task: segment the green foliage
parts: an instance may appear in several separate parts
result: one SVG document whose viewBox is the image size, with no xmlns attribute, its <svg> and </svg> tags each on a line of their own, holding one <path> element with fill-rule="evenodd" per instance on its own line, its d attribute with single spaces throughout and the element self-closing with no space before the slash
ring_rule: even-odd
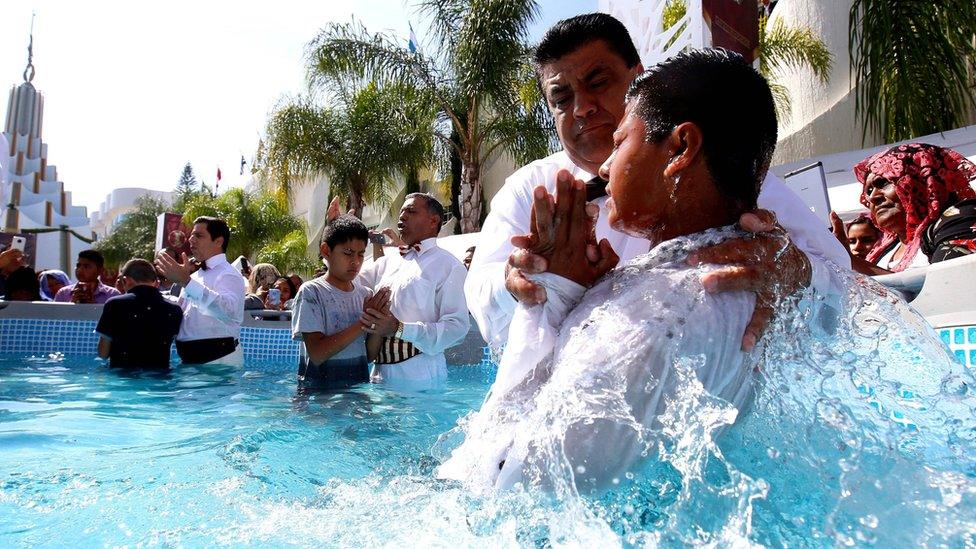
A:
<svg viewBox="0 0 976 549">
<path fill-rule="evenodd" d="M 829 74 L 832 64 L 832 56 L 824 43 L 807 27 L 789 27 L 780 20 L 776 20 L 770 25 L 767 16 L 761 15 L 759 22 L 759 71 L 770 83 L 780 120 L 788 120 L 791 109 L 789 91 L 783 86 L 775 82 L 774 72 L 783 68 L 799 69 L 805 67 L 811 69 L 815 76 L 824 84 L 828 83 Z"/>
<path fill-rule="evenodd" d="M 664 30 L 668 30 L 680 21 L 687 14 L 687 4 L 685 0 L 668 0 L 664 7 L 662 15 L 662 25 Z M 676 30 L 675 34 L 664 48 L 670 48 L 679 33 L 684 32 L 685 23 L 682 27 Z"/>
<path fill-rule="evenodd" d="M 173 211 L 179 213 L 183 211 L 190 200 L 205 191 L 199 186 L 195 176 L 190 162 L 187 162 L 183 169 L 179 180 L 174 190 Z"/>
<path fill-rule="evenodd" d="M 301 233 L 303 256 L 305 247 L 305 228 L 301 220 L 289 214 L 287 201 L 282 194 L 265 191 L 250 193 L 238 188 L 233 188 L 216 197 L 205 194 L 198 195 L 189 202 L 183 217 L 188 222 L 202 215 L 214 216 L 226 220 L 231 230 L 231 236 L 227 254 L 230 261 L 241 255 L 251 258 L 260 257 L 265 249 L 272 250 L 289 239 L 294 240 L 296 231 Z M 304 269 L 306 265 L 294 252 L 292 243 L 288 253 L 280 254 L 281 259 L 289 263 L 274 264 L 281 270 Z"/>
<path fill-rule="evenodd" d="M 463 195 L 475 196 L 468 211 L 463 212 L 468 229 L 477 228 L 481 212 L 481 167 L 494 152 L 509 152 L 517 162 L 523 163 L 549 154 L 555 141 L 547 111 L 537 95 L 527 91 L 535 85 L 526 40 L 528 26 L 537 15 L 538 5 L 532 0 L 421 0 L 418 10 L 431 21 L 431 51 L 412 53 L 400 46 L 395 38 L 385 34 L 370 34 L 360 23 L 332 24 L 324 28 L 311 44 L 308 62 L 310 84 L 333 90 L 340 89 L 350 81 L 372 81 L 382 86 L 397 85 L 419 90 L 415 96 L 437 110 L 437 122 L 432 126 L 437 150 L 441 152 L 438 166 L 443 174 L 450 161 L 445 158 L 451 150 L 462 164 Z"/>
<path fill-rule="evenodd" d="M 394 83 L 383 86 L 369 82 L 360 88 L 352 90 L 341 89 L 331 106 L 321 107 L 306 99 L 299 99 L 278 109 L 271 115 L 267 129 L 268 140 L 263 165 L 265 172 L 285 194 L 290 194 L 294 179 L 329 175 L 332 194 L 349 198 L 349 206 L 360 214 L 364 201 L 386 205 L 399 176 L 408 176 L 433 162 L 433 136 L 431 130 L 436 114 L 432 101 L 419 90 L 408 85 Z"/>
<path fill-rule="evenodd" d="M 306 275 L 314 272 L 321 264 L 308 257 L 305 229 L 299 229 L 289 233 L 279 241 L 266 244 L 257 254 L 256 263 L 266 262 L 275 265 L 283 273 L 290 271 L 298 272 Z"/>
<path fill-rule="evenodd" d="M 849 18 L 849 42 L 850 60 L 856 84 L 856 112 L 863 122 L 863 136 L 871 129 L 877 131 L 886 142 L 893 142 L 966 125 L 966 115 L 974 105 L 974 81 L 971 66 L 976 60 L 976 3 L 971 0 L 942 0 L 931 2 L 915 0 L 853 0 Z"/>
<path fill-rule="evenodd" d="M 140 258 L 150 260 L 154 259 L 157 217 L 168 210 L 167 204 L 162 200 L 146 195 L 136 200 L 135 209 L 125 215 L 124 219 L 114 226 L 111 233 L 107 237 L 96 242 L 93 247 L 101 252 L 105 258 L 107 264 L 116 267 L 133 258 Z"/>
</svg>

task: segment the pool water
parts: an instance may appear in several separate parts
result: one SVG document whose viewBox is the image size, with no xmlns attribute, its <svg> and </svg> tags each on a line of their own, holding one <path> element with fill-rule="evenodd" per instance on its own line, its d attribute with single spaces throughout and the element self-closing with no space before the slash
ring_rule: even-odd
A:
<svg viewBox="0 0 976 549">
<path fill-rule="evenodd" d="M 448 383 L 442 388 L 414 392 L 370 384 L 337 394 L 298 394 L 294 363 L 250 363 L 243 367 L 183 366 L 167 374 L 124 374 L 88 358 L 0 356 L 0 546 L 431 546 L 435 547 L 686 546 L 976 546 L 976 378 L 949 355 L 920 317 L 879 288 L 864 282 L 870 290 L 856 289 L 828 338 L 802 312 L 772 326 L 767 335 L 753 403 L 739 415 L 731 406 L 707 394 L 682 358 L 673 366 L 683 380 L 661 419 L 662 428 L 644 439 L 653 454 L 607 492 L 575 488 L 573 472 L 559 469 L 559 455 L 546 464 L 559 472 L 552 489 L 520 486 L 501 494 L 434 478 L 436 469 L 464 437 L 464 416 L 481 405 L 495 373 L 490 365 L 450 366 Z"/>
<path fill-rule="evenodd" d="M 439 435 L 452 427 L 459 416 L 480 404 L 493 372 L 479 366 L 452 367 L 447 389 L 403 393 L 368 384 L 340 394 L 297 395 L 293 365 L 250 365 L 242 369 L 205 366 L 176 368 L 171 374 L 127 374 L 111 370 L 95 359 L 25 359 L 0 357 L 0 545 L 71 545 L 76 546 L 156 543 L 202 545 L 213 543 L 331 543 L 339 539 L 314 524 L 291 524 L 324 520 L 301 511 L 329 506 L 322 494 L 327 487 L 364 479 L 429 477 L 433 462 L 428 453 Z M 319 539 L 294 537 L 294 533 L 311 527 L 322 535 Z M 255 523 L 280 519 L 282 524 L 256 527 Z"/>
</svg>

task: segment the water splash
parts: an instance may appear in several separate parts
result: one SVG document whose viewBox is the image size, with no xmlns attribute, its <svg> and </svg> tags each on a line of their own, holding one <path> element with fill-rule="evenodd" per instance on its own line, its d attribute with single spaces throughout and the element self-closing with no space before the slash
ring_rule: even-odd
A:
<svg viewBox="0 0 976 549">
<path fill-rule="evenodd" d="M 560 336 L 563 352 L 520 389 L 535 391 L 531 398 L 514 398 L 515 405 L 486 416 L 473 414 L 458 426 L 466 436 L 483 437 L 488 444 L 474 447 L 467 480 L 474 491 L 486 498 L 509 496 L 484 490 L 485 481 L 504 486 L 511 459 L 521 460 L 518 473 L 510 476 L 518 493 L 547 495 L 542 509 L 522 509 L 522 517 L 550 535 L 564 532 L 569 524 L 585 525 L 589 535 L 611 534 L 618 543 L 655 545 L 972 544 L 976 530 L 976 402 L 973 375 L 953 360 L 926 322 L 892 292 L 864 277 L 838 269 L 832 274 L 849 292 L 831 304 L 810 291 L 785 303 L 755 356 L 754 398 L 737 406 L 705 389 L 714 374 L 702 365 L 716 357 L 694 352 L 702 331 L 688 328 L 705 297 L 695 279 L 663 264 L 671 285 L 643 284 L 634 274 L 647 266 L 627 265 L 606 284 L 605 305 L 594 307 L 585 321 L 570 316 L 571 333 Z M 663 356 L 670 369 L 656 370 L 661 358 L 641 343 L 664 330 L 678 351 Z M 663 388 L 667 404 L 652 422 L 636 404 Z M 623 452 L 641 456 L 623 473 L 612 470 Z M 444 458 L 459 438 L 457 430 L 443 439 L 439 455 Z M 492 481 L 491 460 L 501 458 L 499 480 Z M 723 345 L 721 329 L 710 334 L 708 345 Z M 680 241 L 671 252 L 679 255 L 694 247 Z M 633 301 L 656 305 L 634 314 Z M 642 374 L 634 377 L 635 364 L 646 366 Z"/>
</svg>

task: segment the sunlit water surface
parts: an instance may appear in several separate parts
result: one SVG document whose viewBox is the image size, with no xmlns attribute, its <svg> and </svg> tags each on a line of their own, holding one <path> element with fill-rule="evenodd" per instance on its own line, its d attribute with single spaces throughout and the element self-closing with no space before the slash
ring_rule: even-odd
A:
<svg viewBox="0 0 976 549">
<path fill-rule="evenodd" d="M 481 404 L 494 372 L 481 366 L 452 366 L 446 389 L 402 393 L 371 384 L 342 394 L 297 396 L 293 365 L 252 364 L 243 368 L 185 367 L 166 375 L 123 375 L 91 359 L 0 357 L 0 546 L 205 545 L 446 546 L 681 545 L 690 544 L 794 546 L 878 545 L 899 546 L 976 544 L 976 425 L 972 375 L 950 360 L 932 334 L 904 305 L 872 283 L 857 284 L 836 324 L 842 338 L 809 329 L 802 313 L 772 329 L 753 406 L 719 437 L 711 437 L 736 416 L 726 404 L 703 393 L 685 362 L 674 366 L 686 376 L 660 430 L 646 441 L 654 456 L 608 492 L 579 493 L 571 484 L 545 491 L 523 486 L 502 494 L 488 494 L 434 478 L 433 470 L 458 442 L 457 420 Z"/>
</svg>

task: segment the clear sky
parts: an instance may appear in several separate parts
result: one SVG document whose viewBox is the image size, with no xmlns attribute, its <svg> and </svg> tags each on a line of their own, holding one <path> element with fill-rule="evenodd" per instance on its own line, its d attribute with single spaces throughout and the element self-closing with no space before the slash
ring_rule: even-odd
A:
<svg viewBox="0 0 976 549">
<path fill-rule="evenodd" d="M 407 40 L 409 19 L 424 44 L 424 27 L 411 2 L 400 0 L 250 1 L 173 0 L 156 3 L 125 1 L 25 0 L 5 2 L 0 28 L 0 88 L 7 90 L 23 81 L 32 11 L 37 13 L 34 25 L 34 85 L 45 97 L 43 139 L 48 145 L 48 157 L 76 203 L 95 210 L 113 188 L 135 187 L 172 191 L 186 162 L 191 161 L 198 179 L 213 185 L 218 165 L 222 172 L 221 188 L 243 185 L 248 174 L 239 176 L 241 154 L 250 162 L 268 114 L 284 96 L 305 92 L 304 47 L 327 22 L 358 19 L 371 31 L 391 31 Z M 541 14 L 531 33 L 536 41 L 548 26 L 561 18 L 596 10 L 597 0 L 541 0 Z M 3 95 L 0 108 L 6 109 L 7 95 Z"/>
</svg>

